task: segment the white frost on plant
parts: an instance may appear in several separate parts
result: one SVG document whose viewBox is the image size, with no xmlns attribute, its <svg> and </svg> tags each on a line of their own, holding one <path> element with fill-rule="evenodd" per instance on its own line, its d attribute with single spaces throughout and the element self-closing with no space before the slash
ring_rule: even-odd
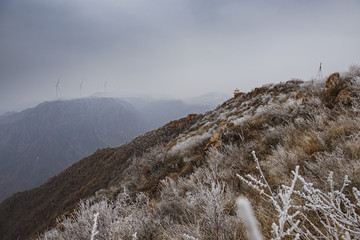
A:
<svg viewBox="0 0 360 240">
<path fill-rule="evenodd" d="M 245 198 L 241 198 L 241 197 L 237 199 L 237 201 L 238 215 L 241 219 L 244 224 L 248 234 L 248 239 L 251 240 L 262 240 L 262 238 L 261 234 L 260 234 L 257 226 L 257 222 L 252 210 L 250 202 Z"/>
<path fill-rule="evenodd" d="M 196 238 L 190 235 L 186 234 L 182 235 L 188 240 L 198 240 L 198 238 Z"/>
<path fill-rule="evenodd" d="M 183 139 L 178 140 L 178 141 L 175 146 L 174 145 L 170 151 L 171 154 L 176 154 L 185 152 L 190 148 L 197 146 L 198 144 L 203 142 L 203 141 L 212 137 L 213 133 L 213 128 L 200 135 L 196 135 Z"/>
<path fill-rule="evenodd" d="M 97 221 L 99 214 L 99 212 L 98 212 L 94 214 L 94 222 L 91 234 L 91 240 L 94 240 L 96 235 L 100 232 L 98 231 L 97 230 Z"/>
<path fill-rule="evenodd" d="M 248 115 L 241 117 L 231 121 L 235 126 L 237 126 L 249 120 L 250 118 L 250 116 Z"/>
<path fill-rule="evenodd" d="M 222 112 L 220 115 L 219 115 L 217 119 L 223 121 L 225 121 L 227 118 L 229 114 L 229 112 L 227 111 Z"/>
<path fill-rule="evenodd" d="M 292 98 L 289 98 L 283 105 L 284 108 L 287 109 L 298 106 L 301 102 L 301 100 L 297 100 Z"/>
<path fill-rule="evenodd" d="M 292 171 L 293 177 L 290 186 L 286 185 L 282 185 L 276 194 L 273 192 L 262 172 L 259 161 L 253 151 L 253 156 L 260 174 L 260 179 L 251 175 L 241 176 L 237 174 L 240 180 L 244 182 L 266 197 L 272 204 L 277 212 L 278 220 L 272 224 L 273 239 L 279 240 L 290 237 L 297 239 L 360 239 L 360 208 L 360 192 L 357 188 L 353 187 L 353 193 L 356 203 L 352 202 L 345 194 L 344 191 L 351 183 L 347 176 L 345 175 L 342 187 L 338 190 L 334 189 L 333 174 L 331 171 L 327 179 L 330 189 L 328 193 L 314 187 L 312 183 L 308 183 L 299 173 L 299 166 L 296 166 L 295 171 Z M 316 219 L 309 219 L 306 214 L 312 212 Z M 295 187 L 299 185 L 302 187 Z"/>
</svg>

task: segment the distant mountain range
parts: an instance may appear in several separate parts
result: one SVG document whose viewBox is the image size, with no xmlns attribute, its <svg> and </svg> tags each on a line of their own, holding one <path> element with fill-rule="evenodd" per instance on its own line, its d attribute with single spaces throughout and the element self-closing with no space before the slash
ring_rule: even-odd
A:
<svg viewBox="0 0 360 240">
<path fill-rule="evenodd" d="M 173 119 L 179 118 L 193 112 L 204 112 L 212 106 L 189 104 L 176 100 L 154 100 L 138 98 L 126 99 L 104 98 L 94 97 L 73 100 L 45 102 L 37 106 L 18 113 L 8 113 L 0 116 L 0 201 L 17 192 L 41 185 L 50 177 L 58 173 L 71 165 L 75 162 L 101 148 L 118 146 L 151 129 L 156 128 Z"/>
</svg>

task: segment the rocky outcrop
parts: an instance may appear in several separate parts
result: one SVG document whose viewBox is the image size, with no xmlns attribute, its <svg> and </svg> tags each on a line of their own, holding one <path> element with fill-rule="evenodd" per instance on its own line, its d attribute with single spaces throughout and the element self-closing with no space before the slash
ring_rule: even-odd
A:
<svg viewBox="0 0 360 240">
<path fill-rule="evenodd" d="M 217 148 L 221 146 L 222 144 L 221 134 L 224 130 L 224 129 L 233 127 L 234 125 L 234 123 L 230 122 L 224 122 L 220 123 L 219 127 L 213 135 L 205 147 L 205 151 L 209 149 L 210 147 Z"/>
<path fill-rule="evenodd" d="M 255 97 L 256 96 L 265 92 L 266 88 L 265 87 L 261 87 L 259 88 L 255 88 L 251 93 L 251 98 Z"/>
<path fill-rule="evenodd" d="M 345 88 L 340 91 L 335 100 L 335 107 L 337 107 L 341 105 L 346 106 L 351 105 L 352 101 L 353 95 L 348 88 Z"/>
<path fill-rule="evenodd" d="M 340 76 L 339 72 L 334 72 L 336 73 L 332 73 L 328 78 L 326 82 L 326 88 L 328 88 L 334 86 L 338 84 L 340 80 Z"/>
<path fill-rule="evenodd" d="M 324 100 L 327 102 L 327 106 L 331 108 L 340 108 L 346 106 L 350 106 L 354 100 L 354 96 L 350 89 L 352 88 L 350 87 L 353 83 L 352 81 L 346 78 L 340 78 L 340 74 L 337 72 L 335 72 L 328 77 L 324 91 L 324 96 L 325 96 Z"/>
<path fill-rule="evenodd" d="M 240 98 L 244 96 L 245 95 L 247 94 L 244 92 L 235 91 L 234 94 L 234 98 Z"/>
</svg>

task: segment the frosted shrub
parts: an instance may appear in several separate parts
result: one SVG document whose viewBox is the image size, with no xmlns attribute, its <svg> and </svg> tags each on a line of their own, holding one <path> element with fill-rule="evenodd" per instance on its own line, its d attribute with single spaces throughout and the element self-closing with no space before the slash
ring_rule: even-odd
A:
<svg viewBox="0 0 360 240">
<path fill-rule="evenodd" d="M 213 172 L 216 168 L 207 168 L 203 169 L 198 169 L 189 179 L 179 178 L 176 182 L 170 179 L 162 181 L 163 187 L 161 194 L 162 200 L 158 206 L 160 215 L 166 219 L 162 225 L 164 229 L 162 236 L 163 239 L 177 239 L 183 237 L 186 239 L 240 239 L 241 230 L 238 219 L 235 213 L 235 205 L 233 192 L 229 188 L 225 182 L 218 180 L 219 176 Z"/>
<path fill-rule="evenodd" d="M 186 153 L 190 149 L 195 147 L 200 144 L 204 141 L 208 139 L 210 139 L 213 134 L 213 129 L 210 129 L 210 130 L 206 132 L 201 135 L 198 135 L 192 136 L 188 138 L 180 140 L 178 140 L 177 144 L 171 149 L 170 153 L 173 154 L 173 155 Z"/>
<path fill-rule="evenodd" d="M 144 177 L 146 172 L 151 171 L 159 165 L 164 163 L 166 161 L 167 149 L 164 145 L 158 145 L 145 152 L 140 156 L 133 156 L 127 161 L 131 163 L 129 167 L 124 170 L 123 174 L 126 180 L 125 186 L 129 188 L 136 186 L 141 185 L 142 181 L 143 181 L 142 177 Z"/>
<path fill-rule="evenodd" d="M 342 75 L 345 77 L 351 78 L 356 80 L 359 81 L 360 79 L 360 65 L 352 65 L 350 66 L 348 71 L 341 74 Z"/>
<path fill-rule="evenodd" d="M 283 179 L 288 179 L 287 173 L 297 165 L 299 154 L 294 152 L 285 150 L 286 149 L 282 146 L 278 145 L 276 149 L 272 150 L 272 154 L 268 157 L 266 163 L 266 168 L 264 168 L 269 170 L 273 174 L 277 176 L 279 176 Z"/>
<path fill-rule="evenodd" d="M 143 194 L 138 194 L 135 199 L 131 198 L 125 190 L 124 192 L 120 194 L 115 202 L 110 202 L 106 199 L 93 204 L 92 199 L 80 202 L 78 211 L 71 216 L 58 221 L 58 225 L 56 227 L 40 236 L 39 239 L 50 240 L 81 239 L 94 239 L 101 240 L 105 239 L 109 240 L 122 239 L 151 239 L 151 233 L 155 232 L 158 222 L 153 216 L 153 212 L 148 209 L 149 202 L 147 196 Z"/>
<path fill-rule="evenodd" d="M 238 117 L 234 116 L 235 119 L 230 119 L 229 118 L 230 122 L 234 123 L 235 126 L 237 126 L 249 120 L 250 118 L 250 116 L 249 115 L 245 115 L 245 116 L 237 118 Z"/>
<path fill-rule="evenodd" d="M 360 239 L 360 191 L 354 186 L 352 190 L 353 194 L 351 198 L 345 194 L 345 189 L 350 185 L 350 181 L 346 175 L 342 185 L 339 190 L 334 188 L 333 175 L 331 171 L 327 180 L 329 187 L 329 191 L 324 191 L 317 188 L 311 183 L 309 183 L 300 175 L 298 166 L 292 171 L 293 177 L 289 185 L 282 185 L 275 193 L 270 187 L 262 171 L 258 159 L 253 151 L 253 156 L 256 162 L 260 177 L 255 177 L 251 175 L 242 176 L 238 175 L 239 179 L 255 189 L 269 201 L 275 208 L 277 215 L 277 221 L 273 223 L 272 228 L 273 239 L 279 240 L 289 237 L 296 239 Z"/>
<path fill-rule="evenodd" d="M 123 193 L 119 194 L 118 198 L 115 205 L 114 210 L 117 214 L 117 217 L 110 227 L 110 231 L 111 239 L 132 239 L 136 238 L 145 239 L 151 239 L 152 233 L 155 232 L 158 225 L 158 221 L 153 217 L 153 212 L 149 208 L 149 199 L 145 194 L 141 193 L 137 195 L 135 199 L 131 198 L 125 190 Z"/>
<path fill-rule="evenodd" d="M 360 170 L 360 162 L 356 160 L 359 158 L 352 159 L 347 156 L 352 154 L 349 149 L 346 149 L 347 145 L 354 141 L 356 142 L 355 138 L 354 138 L 344 143 L 338 143 L 342 148 L 338 147 L 330 152 L 324 152 L 316 156 L 314 161 L 307 163 L 307 169 L 309 169 L 309 175 L 312 175 L 315 180 L 317 176 L 322 176 L 327 175 L 330 170 L 334 172 L 333 178 L 335 179 L 335 184 L 340 185 L 342 180 L 345 175 L 349 176 L 353 180 L 355 184 L 360 184 L 360 179 L 358 178 Z M 327 185 L 319 181 L 320 186 Z M 322 187 L 325 188 L 326 186 Z"/>
<path fill-rule="evenodd" d="M 96 235 L 96 239 L 110 239 L 108 234 L 110 225 L 116 217 L 116 214 L 113 210 L 112 203 L 105 199 L 94 204 L 91 199 L 85 201 L 81 201 L 77 212 L 70 216 L 66 217 L 61 220 L 59 219 L 56 227 L 38 238 L 41 239 L 50 240 L 67 239 L 90 239 Z M 96 221 L 96 228 L 94 233 L 94 221 L 95 219 L 94 214 L 97 214 Z M 95 234 L 98 230 L 99 233 Z"/>
<path fill-rule="evenodd" d="M 187 193 L 187 200 L 189 204 L 193 207 L 197 209 L 201 209 L 202 214 L 199 215 L 200 221 L 204 223 L 202 227 L 204 232 L 206 232 L 208 236 L 215 236 L 215 239 L 225 239 L 227 227 L 228 217 L 225 213 L 227 205 L 229 205 L 232 198 L 228 198 L 227 194 L 225 192 L 226 184 L 219 182 L 212 182 L 210 187 L 204 185 L 200 185 L 199 191 L 192 193 Z"/>
</svg>

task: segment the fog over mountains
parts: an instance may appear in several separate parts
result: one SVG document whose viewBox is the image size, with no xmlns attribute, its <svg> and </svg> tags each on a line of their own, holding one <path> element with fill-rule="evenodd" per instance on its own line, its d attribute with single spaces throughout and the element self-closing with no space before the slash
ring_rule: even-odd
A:
<svg viewBox="0 0 360 240">
<path fill-rule="evenodd" d="M 248 199 L 253 207 L 259 232 L 266 239 L 360 239 L 360 178 L 360 66 L 351 66 L 348 72 L 334 73 L 327 78 L 316 81 L 293 80 L 278 84 L 270 84 L 254 89 L 250 92 L 237 92 L 234 96 L 215 108 L 202 114 L 189 114 L 183 118 L 173 120 L 158 128 L 147 132 L 118 147 L 101 149 L 75 163 L 37 188 L 15 194 L 0 203 L 0 239 L 30 239 L 47 240 L 70 239 L 91 239 L 96 233 L 96 239 L 157 239 L 203 239 L 216 240 L 249 239 L 246 227 L 248 206 L 240 209 L 238 199 Z M 113 99 L 96 99 L 98 107 L 94 109 L 103 125 L 126 122 L 128 129 L 140 130 L 136 127 L 146 124 L 146 111 L 140 121 L 136 121 L 137 112 L 124 102 L 110 104 L 109 110 L 104 110 L 103 101 L 118 101 Z M 165 107 L 172 104 L 155 102 L 143 107 L 154 115 L 162 113 L 159 109 L 169 110 Z M 66 118 L 56 114 L 51 121 L 65 123 Z M 88 132 L 104 139 L 112 139 L 107 135 Z M 181 110 L 182 103 L 175 102 L 172 109 Z M 119 126 L 113 132 L 122 133 L 123 128 Z M 100 126 L 101 134 L 109 129 Z M 67 102 L 55 102 L 51 104 L 65 105 Z M 118 120 L 111 118 L 118 112 Z M 62 150 L 52 153 L 55 157 Z M 33 128 L 38 129 L 36 124 L 32 123 Z M 72 114 L 80 111 L 78 107 Z"/>
<path fill-rule="evenodd" d="M 72 100 L 63 100 L 44 102 L 33 108 L 27 109 L 18 113 L 6 113 L 0 117 L 0 201 L 10 196 L 16 192 L 38 186 L 46 181 L 50 177 L 58 173 L 75 162 L 101 148 L 118 146 L 147 131 L 158 127 L 168 121 L 182 117 L 193 112 L 204 112 L 213 106 L 196 104 L 188 104 L 179 100 L 155 100 L 140 98 L 117 99 L 111 98 L 94 97 Z"/>
<path fill-rule="evenodd" d="M 360 0 L 273 1 L 263 0 L 155 0 L 0 0 L 0 240 L 171 240 L 306 239 L 360 240 Z"/>
</svg>

